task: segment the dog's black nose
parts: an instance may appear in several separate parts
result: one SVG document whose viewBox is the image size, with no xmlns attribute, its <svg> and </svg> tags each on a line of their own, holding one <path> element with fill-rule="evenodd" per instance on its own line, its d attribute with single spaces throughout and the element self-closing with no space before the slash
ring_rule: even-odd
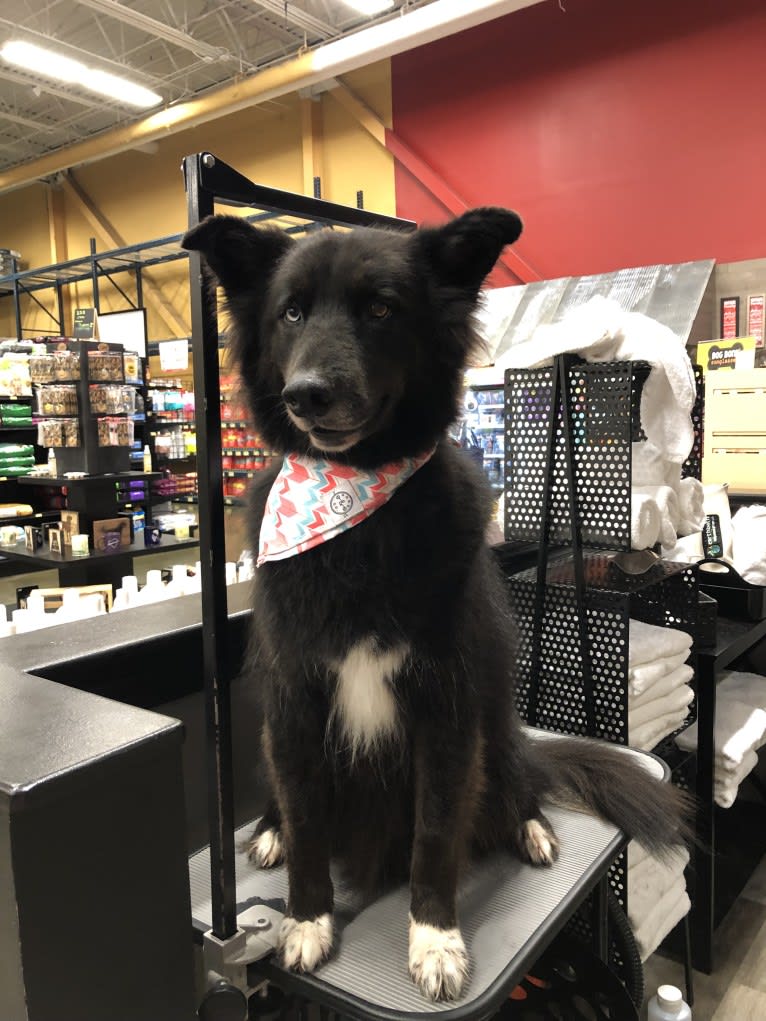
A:
<svg viewBox="0 0 766 1021">
<path fill-rule="evenodd" d="M 328 411 L 333 403 L 333 390 L 330 384 L 318 377 L 313 375 L 299 377 L 292 380 L 285 386 L 282 392 L 283 399 L 290 410 L 298 417 L 312 419 L 320 417 Z"/>
</svg>

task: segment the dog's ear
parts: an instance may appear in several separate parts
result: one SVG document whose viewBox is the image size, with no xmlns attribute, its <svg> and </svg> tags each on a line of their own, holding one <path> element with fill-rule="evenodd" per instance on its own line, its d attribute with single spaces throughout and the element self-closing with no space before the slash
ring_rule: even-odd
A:
<svg viewBox="0 0 766 1021">
<path fill-rule="evenodd" d="M 251 291 L 269 276 L 275 264 L 294 242 L 286 233 L 274 228 L 256 229 L 240 217 L 229 215 L 214 215 L 208 217 L 186 233 L 180 242 L 183 249 L 201 251 L 205 261 L 230 299 L 247 291 Z"/>
<path fill-rule="evenodd" d="M 415 236 L 419 251 L 435 272 L 442 283 L 478 292 L 483 280 L 492 269 L 505 246 L 516 241 L 523 229 L 521 218 L 513 211 L 497 207 L 484 207 L 471 210 L 441 227 L 420 229 Z"/>
</svg>

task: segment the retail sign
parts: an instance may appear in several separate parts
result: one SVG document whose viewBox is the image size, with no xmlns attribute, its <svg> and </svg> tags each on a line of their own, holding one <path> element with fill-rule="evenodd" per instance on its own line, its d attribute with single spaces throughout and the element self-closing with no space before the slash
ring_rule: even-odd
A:
<svg viewBox="0 0 766 1021">
<path fill-rule="evenodd" d="M 161 370 L 167 372 L 187 370 L 189 365 L 188 348 L 188 340 L 184 338 L 179 340 L 163 341 L 158 344 Z"/>
<path fill-rule="evenodd" d="M 755 344 L 755 337 L 745 337 L 734 340 L 727 340 L 723 339 L 699 343 L 697 347 L 697 361 L 701 366 L 704 374 L 717 370 L 734 369 L 744 370 L 754 368 Z"/>
<path fill-rule="evenodd" d="M 77 339 L 93 339 L 96 335 L 97 313 L 95 308 L 78 308 L 74 310 L 73 325 L 73 336 Z"/>
<path fill-rule="evenodd" d="M 729 297 L 721 299 L 720 306 L 720 333 L 722 338 L 727 339 L 737 338 L 739 331 L 739 297 Z"/>
<path fill-rule="evenodd" d="M 751 295 L 748 297 L 747 320 L 747 334 L 755 338 L 755 347 L 760 348 L 764 347 L 764 307 L 766 296 L 762 295 Z"/>
</svg>

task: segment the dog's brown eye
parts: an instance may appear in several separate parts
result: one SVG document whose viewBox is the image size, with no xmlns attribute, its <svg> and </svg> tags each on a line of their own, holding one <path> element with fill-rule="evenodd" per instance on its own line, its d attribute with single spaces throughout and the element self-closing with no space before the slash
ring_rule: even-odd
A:
<svg viewBox="0 0 766 1021">
<path fill-rule="evenodd" d="M 383 302 L 377 301 L 370 304 L 369 309 L 370 314 L 373 318 L 382 319 L 388 316 L 390 312 L 390 307 Z"/>
<path fill-rule="evenodd" d="M 302 320 L 302 310 L 296 305 L 290 305 L 283 311 L 283 318 L 290 323 L 296 323 Z"/>
</svg>

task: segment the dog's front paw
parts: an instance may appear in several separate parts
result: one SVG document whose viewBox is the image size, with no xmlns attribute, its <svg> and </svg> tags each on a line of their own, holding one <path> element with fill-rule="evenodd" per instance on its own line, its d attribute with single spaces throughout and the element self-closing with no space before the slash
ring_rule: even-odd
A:
<svg viewBox="0 0 766 1021">
<path fill-rule="evenodd" d="M 258 868 L 271 868 L 282 863 L 284 856 L 283 842 L 280 831 L 272 827 L 259 833 L 255 833 L 246 848 L 248 857 Z"/>
<path fill-rule="evenodd" d="M 301 921 L 291 917 L 285 917 L 280 928 L 278 948 L 283 965 L 292 970 L 304 972 L 311 972 L 330 955 L 333 941 L 333 931 L 332 916 L 327 913 L 313 919 Z"/>
<path fill-rule="evenodd" d="M 411 977 L 425 996 L 432 1000 L 456 1000 L 461 996 L 469 971 L 469 958 L 459 928 L 443 929 L 417 922 L 411 916 L 409 936 L 409 969 Z"/>
</svg>

